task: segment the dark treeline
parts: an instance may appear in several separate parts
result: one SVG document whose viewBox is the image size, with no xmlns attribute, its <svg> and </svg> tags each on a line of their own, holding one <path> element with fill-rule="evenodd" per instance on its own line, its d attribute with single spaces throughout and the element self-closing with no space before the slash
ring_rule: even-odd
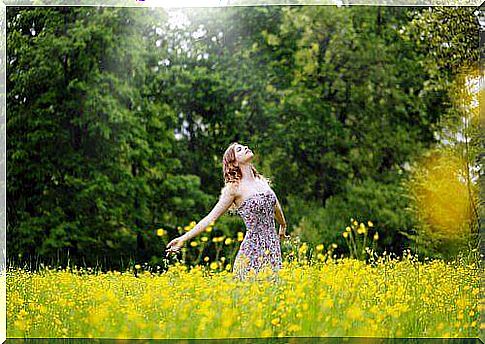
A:
<svg viewBox="0 0 485 344">
<path fill-rule="evenodd" d="M 233 140 L 249 145 L 256 153 L 255 168 L 273 180 L 289 224 L 289 231 L 310 242 L 337 243 L 343 254 L 346 246 L 341 234 L 352 217 L 360 221 L 372 221 L 379 235 L 378 249 L 399 252 L 411 243 L 401 232 L 412 231 L 416 224 L 402 182 L 410 172 L 406 166 L 437 141 L 434 134 L 441 118 L 450 108 L 447 84 L 462 65 L 478 61 L 478 23 L 471 8 L 422 9 L 383 7 L 273 6 L 183 10 L 189 21 L 176 20 L 161 9 L 77 7 L 7 8 L 7 253 L 10 263 L 52 262 L 116 268 L 129 261 L 161 264 L 166 241 L 178 234 L 178 229 L 202 218 L 216 202 L 222 185 L 222 154 Z M 216 224 L 214 234 L 233 236 L 244 227 L 241 219 L 224 215 Z M 168 236 L 157 236 L 158 228 L 166 229 Z M 450 49 L 443 49 L 443 42 L 452 42 Z"/>
</svg>

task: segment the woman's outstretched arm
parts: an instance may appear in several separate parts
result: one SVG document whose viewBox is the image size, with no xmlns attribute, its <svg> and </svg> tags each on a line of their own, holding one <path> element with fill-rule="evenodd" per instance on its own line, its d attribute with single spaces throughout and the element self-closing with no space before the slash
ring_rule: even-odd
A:
<svg viewBox="0 0 485 344">
<path fill-rule="evenodd" d="M 275 211 L 275 215 L 276 219 L 281 226 L 286 227 L 286 221 L 280 204 L 278 198 L 276 198 Z"/>
<path fill-rule="evenodd" d="M 222 190 L 218 201 L 209 214 L 196 224 L 194 228 L 190 231 L 184 234 L 181 238 L 185 241 L 189 240 L 196 236 L 201 232 L 208 226 L 216 221 L 220 216 L 226 212 L 233 202 L 235 198 L 236 194 L 235 187 L 232 183 L 228 183 Z"/>
</svg>

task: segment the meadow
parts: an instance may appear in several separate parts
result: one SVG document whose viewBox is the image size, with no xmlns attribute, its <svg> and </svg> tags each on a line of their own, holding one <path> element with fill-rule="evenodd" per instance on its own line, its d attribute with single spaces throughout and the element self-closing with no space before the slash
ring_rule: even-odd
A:
<svg viewBox="0 0 485 344">
<path fill-rule="evenodd" d="M 233 279 L 229 264 L 214 262 L 192 267 L 176 262 L 163 273 L 144 270 L 139 265 L 123 272 L 117 271 L 102 272 L 83 268 L 58 268 L 46 267 L 36 272 L 10 267 L 7 272 L 7 337 L 170 338 L 207 338 L 309 336 L 426 337 L 477 337 L 480 329 L 479 316 L 479 285 L 480 267 L 462 259 L 447 262 L 440 260 L 419 260 L 408 251 L 401 257 L 382 255 L 370 262 L 349 258 L 333 258 L 321 253 L 308 261 L 286 260 L 275 283 L 262 274 L 256 279 L 238 281 Z"/>
</svg>

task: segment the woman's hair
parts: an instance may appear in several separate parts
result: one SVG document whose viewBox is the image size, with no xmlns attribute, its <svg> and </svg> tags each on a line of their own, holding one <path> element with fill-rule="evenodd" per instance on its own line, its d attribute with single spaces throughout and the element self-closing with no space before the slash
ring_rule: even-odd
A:
<svg viewBox="0 0 485 344">
<path fill-rule="evenodd" d="M 237 188 L 242 177 L 242 173 L 240 168 L 237 164 L 235 152 L 235 146 L 239 142 L 232 142 L 226 150 L 223 156 L 222 163 L 223 167 L 223 171 L 224 183 L 226 187 L 231 182 Z M 251 169 L 255 178 L 258 178 L 266 181 L 271 186 L 271 180 L 265 177 L 257 171 L 255 167 L 251 163 Z M 233 201 L 229 209 L 231 213 L 237 209 L 236 205 Z"/>
</svg>

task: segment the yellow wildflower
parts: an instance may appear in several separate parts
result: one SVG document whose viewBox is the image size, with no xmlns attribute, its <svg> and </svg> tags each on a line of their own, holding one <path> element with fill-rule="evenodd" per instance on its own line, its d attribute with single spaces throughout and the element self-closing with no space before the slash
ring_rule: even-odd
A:
<svg viewBox="0 0 485 344">
<path fill-rule="evenodd" d="M 329 308 L 333 307 L 334 303 L 332 299 L 328 298 L 324 301 L 323 305 L 324 307 Z"/>
<path fill-rule="evenodd" d="M 271 323 L 276 326 L 280 323 L 280 319 L 278 318 L 276 318 L 272 320 Z"/>
<path fill-rule="evenodd" d="M 348 232 L 343 232 L 342 234 L 344 238 L 347 238 L 348 236 Z"/>
<path fill-rule="evenodd" d="M 368 221 L 368 227 L 373 227 L 373 223 L 370 221 Z"/>
<path fill-rule="evenodd" d="M 255 325 L 258 327 L 262 327 L 264 324 L 264 323 L 263 319 L 259 318 L 255 321 Z"/>
<path fill-rule="evenodd" d="M 223 316 L 222 322 L 222 326 L 225 327 L 230 327 L 233 323 L 233 318 L 229 316 L 225 316 L 224 318 Z"/>
<path fill-rule="evenodd" d="M 161 228 L 157 230 L 157 235 L 160 236 L 164 236 L 167 232 L 162 228 Z"/>
<path fill-rule="evenodd" d="M 356 305 L 352 305 L 347 311 L 346 314 L 347 318 L 351 320 L 359 320 L 363 318 L 363 313 L 361 309 L 357 306 Z"/>
<path fill-rule="evenodd" d="M 307 252 L 308 247 L 306 243 L 304 243 L 300 246 L 299 251 L 302 255 L 303 254 Z"/>
<path fill-rule="evenodd" d="M 320 244 L 316 246 L 316 250 L 320 252 L 321 251 L 324 249 L 324 245 L 322 244 Z"/>
<path fill-rule="evenodd" d="M 272 336 L 273 333 L 271 329 L 266 329 L 262 331 L 261 334 L 262 337 L 267 337 Z"/>
<path fill-rule="evenodd" d="M 19 319 L 14 322 L 14 324 L 15 328 L 19 329 L 21 331 L 25 331 L 25 330 L 27 327 L 27 325 L 25 321 Z"/>
<path fill-rule="evenodd" d="M 195 247 L 199 244 L 195 241 L 191 241 L 190 244 L 192 247 Z"/>
<path fill-rule="evenodd" d="M 373 237 L 373 239 L 377 241 L 379 238 L 378 232 L 376 232 Z"/>
</svg>

